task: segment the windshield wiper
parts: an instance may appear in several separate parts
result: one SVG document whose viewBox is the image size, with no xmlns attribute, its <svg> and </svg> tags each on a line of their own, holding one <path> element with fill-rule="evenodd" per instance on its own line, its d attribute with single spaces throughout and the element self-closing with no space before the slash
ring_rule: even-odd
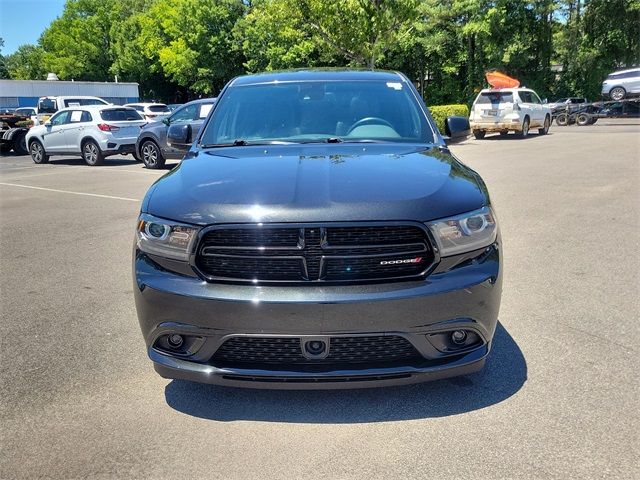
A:
<svg viewBox="0 0 640 480">
<path fill-rule="evenodd" d="M 328 138 L 313 140 L 311 140 L 301 141 L 297 143 L 305 144 L 309 144 L 328 143 L 341 143 L 344 141 L 339 137 L 328 137 Z"/>
<path fill-rule="evenodd" d="M 223 147 L 244 146 L 249 145 L 247 144 L 249 143 L 244 140 L 240 139 L 237 139 L 230 143 L 208 144 L 204 144 L 200 146 L 203 148 L 208 148 Z"/>
<path fill-rule="evenodd" d="M 248 141 L 241 139 L 237 139 L 230 143 L 208 144 L 202 144 L 200 148 L 219 148 L 224 147 L 247 146 L 275 145 L 288 145 L 297 143 L 299 142 L 281 141 L 277 140 L 269 141 L 258 141 L 254 142 Z"/>
</svg>

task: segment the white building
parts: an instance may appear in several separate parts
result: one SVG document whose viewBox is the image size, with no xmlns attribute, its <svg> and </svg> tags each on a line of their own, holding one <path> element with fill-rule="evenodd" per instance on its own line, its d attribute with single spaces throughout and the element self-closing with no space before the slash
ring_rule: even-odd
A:
<svg viewBox="0 0 640 480">
<path fill-rule="evenodd" d="M 0 108 L 35 107 L 39 98 L 45 96 L 69 96 L 78 95 L 99 97 L 110 103 L 121 104 L 139 102 L 138 83 L 93 82 L 83 81 L 59 81 L 37 80 L 0 80 Z"/>
</svg>

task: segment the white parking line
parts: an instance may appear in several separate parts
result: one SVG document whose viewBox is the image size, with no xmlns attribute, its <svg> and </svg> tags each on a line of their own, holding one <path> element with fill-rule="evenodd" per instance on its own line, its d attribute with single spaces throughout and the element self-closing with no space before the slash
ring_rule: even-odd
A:
<svg viewBox="0 0 640 480">
<path fill-rule="evenodd" d="M 131 198 L 114 196 L 81 192 L 68 191 L 48 188 L 17 184 L 0 182 L 0 185 L 6 186 L 23 188 L 39 190 L 52 192 L 59 193 L 63 193 L 76 195 L 87 196 L 102 198 L 112 199 L 135 202 L 140 202 L 140 200 Z"/>
<path fill-rule="evenodd" d="M 19 175 L 19 177 L 17 178 L 12 178 L 7 180 L 21 180 L 27 178 L 46 176 L 53 175 L 59 175 L 64 173 L 65 172 L 55 171 L 51 171 L 48 173 L 39 173 L 31 175 L 24 175 L 18 172 L 12 176 Z"/>
</svg>

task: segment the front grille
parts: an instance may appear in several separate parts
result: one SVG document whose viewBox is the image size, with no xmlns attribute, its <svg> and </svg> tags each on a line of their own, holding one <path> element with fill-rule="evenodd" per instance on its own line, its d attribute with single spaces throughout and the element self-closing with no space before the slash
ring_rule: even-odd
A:
<svg viewBox="0 0 640 480">
<path fill-rule="evenodd" d="M 242 367 L 263 365 L 267 366 L 306 365 L 330 365 L 337 366 L 344 365 L 363 364 L 372 365 L 407 364 L 424 359 L 412 344 L 402 336 L 396 335 L 379 335 L 375 336 L 355 336 L 333 337 L 329 339 L 329 353 L 325 359 L 308 359 L 303 355 L 300 337 L 232 337 L 225 341 L 212 358 L 213 365 L 221 366 L 235 366 Z"/>
<path fill-rule="evenodd" d="M 255 225 L 213 228 L 203 235 L 197 250 L 196 265 L 209 281 L 240 281 L 257 283 L 273 281 L 302 283 L 317 282 L 372 281 L 416 278 L 423 274 L 433 262 L 434 256 L 424 229 L 414 225 L 386 225 L 306 225 L 297 227 L 274 225 Z"/>
</svg>

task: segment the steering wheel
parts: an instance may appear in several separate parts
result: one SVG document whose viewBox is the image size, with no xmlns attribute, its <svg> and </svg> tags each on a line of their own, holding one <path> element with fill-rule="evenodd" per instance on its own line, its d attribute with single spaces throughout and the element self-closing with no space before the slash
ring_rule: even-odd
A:
<svg viewBox="0 0 640 480">
<path fill-rule="evenodd" d="M 395 130 L 391 124 L 387 121 L 381 118 L 377 117 L 367 117 L 359 120 L 354 123 L 349 129 L 346 134 L 347 136 L 354 130 L 358 127 L 363 125 L 370 124 L 375 124 L 388 126 L 390 128 Z"/>
</svg>

